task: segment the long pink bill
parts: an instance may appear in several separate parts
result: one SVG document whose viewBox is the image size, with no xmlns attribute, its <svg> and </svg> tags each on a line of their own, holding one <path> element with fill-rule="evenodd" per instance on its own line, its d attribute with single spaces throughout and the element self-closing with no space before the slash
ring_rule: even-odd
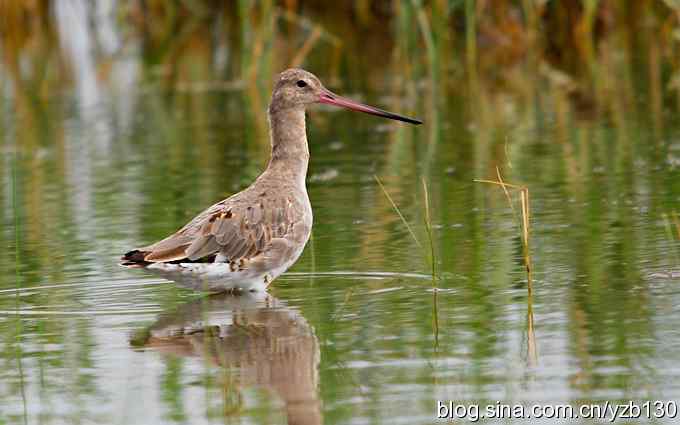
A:
<svg viewBox="0 0 680 425">
<path fill-rule="evenodd" d="M 319 102 L 321 103 L 333 105 L 378 116 L 414 124 L 422 124 L 422 121 L 397 114 L 374 107 L 363 104 L 337 95 L 327 90 L 320 96 Z"/>
</svg>

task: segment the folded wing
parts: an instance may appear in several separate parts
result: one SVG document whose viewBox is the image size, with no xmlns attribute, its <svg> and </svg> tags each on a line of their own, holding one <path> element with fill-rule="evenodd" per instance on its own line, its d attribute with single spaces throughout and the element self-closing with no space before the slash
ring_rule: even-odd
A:
<svg viewBox="0 0 680 425">
<path fill-rule="evenodd" d="M 122 259 L 124 265 L 165 262 L 204 261 L 237 262 L 250 259 L 265 251 L 273 238 L 283 237 L 291 230 L 294 223 L 293 205 L 288 198 L 267 198 L 262 197 L 255 202 L 241 203 L 236 200 L 230 199 L 214 205 L 202 213 L 176 233 L 154 244 L 128 252 Z"/>
</svg>

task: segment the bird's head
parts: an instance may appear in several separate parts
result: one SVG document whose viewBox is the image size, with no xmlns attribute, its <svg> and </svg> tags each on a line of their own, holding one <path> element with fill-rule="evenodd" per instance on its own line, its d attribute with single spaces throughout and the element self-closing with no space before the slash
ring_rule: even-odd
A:
<svg viewBox="0 0 680 425">
<path fill-rule="evenodd" d="M 318 78 L 310 72 L 301 69 L 293 68 L 280 73 L 274 87 L 270 109 L 274 111 L 292 108 L 304 108 L 308 105 L 315 103 L 324 103 L 387 118 L 420 125 L 422 121 L 400 115 L 354 101 L 338 95 L 325 88 Z"/>
</svg>

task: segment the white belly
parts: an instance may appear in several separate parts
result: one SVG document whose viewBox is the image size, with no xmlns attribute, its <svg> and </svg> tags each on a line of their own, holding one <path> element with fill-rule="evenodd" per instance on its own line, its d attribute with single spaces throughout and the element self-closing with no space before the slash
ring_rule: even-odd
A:
<svg viewBox="0 0 680 425">
<path fill-rule="evenodd" d="M 145 268 L 155 272 L 161 276 L 182 286 L 193 290 L 211 292 L 223 292 L 235 290 L 252 291 L 264 291 L 272 281 L 282 274 L 295 263 L 302 253 L 305 245 L 301 245 L 296 249 L 288 260 L 265 272 L 254 272 L 248 269 L 241 271 L 232 271 L 230 263 L 181 263 L 177 264 L 163 263 L 153 263 Z"/>
</svg>

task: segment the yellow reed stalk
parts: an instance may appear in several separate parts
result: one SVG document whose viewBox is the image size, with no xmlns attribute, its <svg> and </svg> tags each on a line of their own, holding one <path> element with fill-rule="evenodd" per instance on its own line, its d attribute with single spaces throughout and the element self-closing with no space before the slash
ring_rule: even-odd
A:
<svg viewBox="0 0 680 425">
<path fill-rule="evenodd" d="M 531 260 L 529 248 L 530 246 L 530 211 L 529 192 L 528 187 L 509 183 L 506 183 L 502 178 L 499 170 L 497 166 L 497 173 L 498 181 L 482 179 L 476 179 L 473 181 L 484 183 L 493 184 L 501 186 L 504 192 L 515 217 L 517 217 L 511 195 L 507 189 L 510 188 L 516 190 L 520 193 L 521 217 L 520 226 L 522 233 L 522 237 L 524 260 L 528 275 L 529 292 L 531 289 Z"/>
</svg>

